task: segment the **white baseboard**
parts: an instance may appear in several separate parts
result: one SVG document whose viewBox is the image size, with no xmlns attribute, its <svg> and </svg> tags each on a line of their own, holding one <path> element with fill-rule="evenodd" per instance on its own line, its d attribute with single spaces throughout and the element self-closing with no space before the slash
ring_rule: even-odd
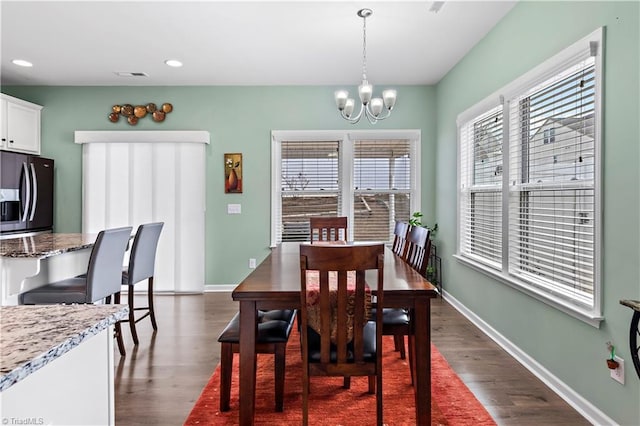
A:
<svg viewBox="0 0 640 426">
<path fill-rule="evenodd" d="M 205 285 L 204 292 L 232 292 L 237 286 L 237 284 L 231 284 L 227 285 Z"/>
<path fill-rule="evenodd" d="M 165 291 L 154 291 L 154 295 L 162 296 L 165 295 L 182 295 L 201 294 L 209 292 L 232 292 L 237 286 L 237 284 L 217 285 L 213 284 L 209 284 L 204 286 L 203 292 L 187 292 Z M 147 290 L 142 288 L 134 290 L 134 294 L 147 294 Z M 128 289 L 123 285 L 121 294 L 126 296 Z"/>
<path fill-rule="evenodd" d="M 562 381 L 530 356 L 470 310 L 454 297 L 443 290 L 443 295 L 445 300 L 495 342 L 563 399 L 591 423 L 595 425 L 616 425 L 617 423 Z"/>
</svg>

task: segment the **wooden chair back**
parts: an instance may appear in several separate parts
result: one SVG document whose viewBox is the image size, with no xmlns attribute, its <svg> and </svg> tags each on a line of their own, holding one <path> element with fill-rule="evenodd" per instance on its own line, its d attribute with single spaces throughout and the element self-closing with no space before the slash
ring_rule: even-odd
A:
<svg viewBox="0 0 640 426">
<path fill-rule="evenodd" d="M 310 217 L 310 240 L 313 244 L 314 241 L 347 241 L 347 217 L 343 216 L 341 217 Z"/>
<path fill-rule="evenodd" d="M 410 226 L 408 222 L 397 221 L 394 229 L 394 238 L 392 247 L 392 251 L 397 255 L 402 257 L 404 259 L 406 254 L 407 242 L 406 240 L 409 229 Z"/>
<path fill-rule="evenodd" d="M 415 270 L 423 276 L 426 276 L 426 270 L 430 253 L 430 231 L 426 228 L 419 226 L 412 226 L 407 237 L 407 244 L 405 260 Z"/>
<path fill-rule="evenodd" d="M 376 292 L 378 303 L 382 303 L 384 284 L 384 244 L 374 244 L 372 245 L 300 245 L 301 301 L 300 317 L 301 321 L 301 338 L 303 373 L 303 424 L 308 424 L 308 409 L 309 377 L 314 375 L 347 377 L 354 376 L 369 376 L 369 393 L 376 391 L 378 425 L 382 423 L 382 310 L 378 309 L 374 322 L 369 322 L 366 306 L 368 288 L 365 282 L 365 270 L 377 270 L 377 281 Z M 319 313 L 320 332 L 316 334 L 310 327 L 308 290 L 309 278 L 306 271 L 316 271 L 320 290 L 312 296 L 319 299 Z M 348 285 L 350 273 L 352 283 Z"/>
</svg>

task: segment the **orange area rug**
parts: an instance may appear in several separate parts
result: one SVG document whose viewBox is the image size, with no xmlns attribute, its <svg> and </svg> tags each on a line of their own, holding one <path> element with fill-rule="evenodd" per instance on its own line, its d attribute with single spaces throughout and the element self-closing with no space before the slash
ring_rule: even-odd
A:
<svg viewBox="0 0 640 426">
<path fill-rule="evenodd" d="M 366 425 L 375 424 L 375 396 L 367 393 L 367 377 L 352 377 L 350 389 L 342 389 L 342 378 L 311 377 L 311 385 L 309 423 L 313 425 Z M 290 338 L 287 351 L 284 404 L 284 412 L 278 413 L 274 411 L 273 355 L 258 355 L 256 391 L 255 425 L 302 424 L 301 400 L 302 388 L 302 372 L 298 331 L 294 329 Z M 473 426 L 496 424 L 486 410 L 451 368 L 433 344 L 431 348 L 432 364 L 432 425 Z M 398 352 L 394 352 L 393 337 L 384 335 L 383 348 L 383 391 L 384 425 L 415 425 L 415 405 L 408 364 L 408 360 L 401 360 Z M 237 424 L 239 420 L 238 379 L 239 358 L 235 354 L 231 396 L 231 410 L 223 413 L 219 409 L 219 399 L 220 367 L 218 366 L 196 402 L 184 425 L 228 425 Z"/>
</svg>

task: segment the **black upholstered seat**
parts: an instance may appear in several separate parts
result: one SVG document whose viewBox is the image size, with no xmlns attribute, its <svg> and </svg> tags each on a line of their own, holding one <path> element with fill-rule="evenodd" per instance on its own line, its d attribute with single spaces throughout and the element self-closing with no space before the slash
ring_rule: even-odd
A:
<svg viewBox="0 0 640 426">
<path fill-rule="evenodd" d="M 370 321 L 364 326 L 363 333 L 363 343 L 364 347 L 363 352 L 363 360 L 366 362 L 375 362 L 376 352 L 376 325 L 374 321 Z M 316 363 L 321 361 L 321 337 L 316 331 L 309 327 L 308 332 L 309 360 L 310 363 Z M 352 341 L 347 345 L 349 350 L 346 362 L 353 362 L 353 356 L 354 350 Z M 337 362 L 337 351 L 335 345 L 332 346 L 330 353 L 330 362 Z"/>
<path fill-rule="evenodd" d="M 256 353 L 269 354 L 274 354 L 275 396 L 275 410 L 281 412 L 283 408 L 284 382 L 286 347 L 296 316 L 295 310 L 272 310 L 258 312 L 258 318 L 256 342 Z M 233 354 L 239 352 L 240 328 L 240 315 L 238 311 L 217 338 L 221 345 L 220 411 L 228 411 L 230 407 L 231 376 L 233 363 Z"/>
<path fill-rule="evenodd" d="M 259 311 L 258 316 L 259 320 L 257 338 L 257 343 L 274 343 L 287 342 L 293 325 L 294 314 L 293 310 L 277 311 Z M 218 338 L 219 343 L 239 343 L 240 335 L 240 318 L 238 311 L 227 325 Z"/>
</svg>

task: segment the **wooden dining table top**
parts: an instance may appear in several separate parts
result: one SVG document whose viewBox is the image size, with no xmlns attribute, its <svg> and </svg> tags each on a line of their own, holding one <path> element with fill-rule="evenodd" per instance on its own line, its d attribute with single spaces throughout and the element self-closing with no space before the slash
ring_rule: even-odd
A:
<svg viewBox="0 0 640 426">
<path fill-rule="evenodd" d="M 273 298 L 290 300 L 296 308 L 300 302 L 300 245 L 310 243 L 282 243 L 273 249 L 269 256 L 247 277 L 235 288 L 232 294 L 233 299 L 239 301 L 245 299 L 260 301 Z M 396 298 L 406 299 L 407 296 L 416 297 L 423 296 L 434 298 L 438 295 L 437 288 L 409 266 L 402 258 L 394 254 L 389 247 L 385 247 L 384 278 L 385 306 L 406 307 L 406 301 L 396 302 Z M 374 270 L 365 279 L 375 294 L 377 277 Z M 355 242 L 344 244 L 345 246 L 363 244 L 372 244 L 368 242 Z"/>
</svg>

